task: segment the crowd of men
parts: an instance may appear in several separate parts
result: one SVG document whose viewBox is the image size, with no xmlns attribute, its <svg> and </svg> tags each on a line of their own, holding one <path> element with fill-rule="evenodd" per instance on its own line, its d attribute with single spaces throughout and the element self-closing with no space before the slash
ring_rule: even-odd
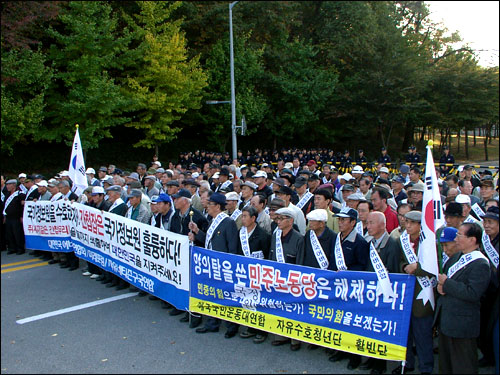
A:
<svg viewBox="0 0 500 375">
<path fill-rule="evenodd" d="M 166 230 L 185 235 L 196 245 L 217 251 L 335 271 L 348 270 L 375 272 L 370 257 L 370 246 L 374 247 L 389 273 L 407 273 L 418 277 L 434 277 L 423 269 L 418 259 L 424 187 L 420 156 L 411 146 L 405 163 L 389 169 L 390 157 L 383 148 L 375 167 L 366 169 L 367 161 L 361 149 L 354 162 L 347 152 L 342 156 L 327 150 L 285 150 L 271 153 L 259 150 L 245 156 L 239 151 L 237 159 L 229 160 L 229 155 L 201 151 L 182 153 L 178 163 L 170 163 L 165 170 L 155 156 L 150 168 L 140 162 L 134 172 L 125 172 L 112 165 L 86 169 L 89 186 L 79 197 L 71 191 L 72 183 L 66 170 L 47 180 L 41 175 L 19 174 L 17 179 L 2 179 L 2 249 L 11 254 L 25 253 L 22 219 L 25 201 L 65 199 L 78 202 Z M 499 236 L 498 177 L 487 170 L 479 174 L 469 165 L 455 169 L 448 164 L 436 167 L 446 224 L 436 232 L 436 248 L 440 270 L 434 291 L 437 301 L 436 309 L 416 298 L 422 289 L 420 283 L 415 284 L 405 373 L 415 370 L 416 356 L 421 374 L 434 371 L 434 352 L 439 351 L 439 373 L 478 373 L 478 366 L 498 366 L 499 283 L 498 268 Z M 165 301 L 161 301 L 171 316 L 182 315 L 181 320 L 201 334 L 219 331 L 221 324 L 219 319 L 194 315 L 177 309 Z M 329 351 L 329 361 L 348 360 L 347 369 L 359 368 L 378 375 L 387 371 L 386 360 L 367 359 L 340 351 Z M 119 277 L 88 262 L 82 274 L 118 290 L 130 288 L 146 295 Z M 73 271 L 79 268 L 79 259 L 72 253 L 50 253 L 34 250 L 29 253 Z M 267 340 L 268 333 L 248 327 L 240 327 L 235 323 L 227 323 L 226 339 L 238 335 L 259 344 Z M 289 344 L 292 351 L 301 349 L 301 341 L 275 335 L 270 342 L 275 346 Z M 454 164 L 446 147 L 440 163 Z M 432 345 L 437 334 L 438 348 Z M 483 357 L 478 361 L 478 346 Z M 399 366 L 392 373 L 402 373 Z M 316 346 L 309 344 L 308 349 L 315 350 Z"/>
</svg>

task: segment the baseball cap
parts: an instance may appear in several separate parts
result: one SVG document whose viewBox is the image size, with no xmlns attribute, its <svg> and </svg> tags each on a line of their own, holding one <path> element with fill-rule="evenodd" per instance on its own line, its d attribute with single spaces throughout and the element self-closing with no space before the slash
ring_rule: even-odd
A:
<svg viewBox="0 0 500 375">
<path fill-rule="evenodd" d="M 222 206 L 225 206 L 226 202 L 226 196 L 220 193 L 215 193 L 210 196 L 209 201 L 215 202 L 216 203 Z"/>
<path fill-rule="evenodd" d="M 361 174 L 364 172 L 362 167 L 358 165 L 357 165 L 352 169 L 351 173 L 354 174 L 354 173 Z"/>
<path fill-rule="evenodd" d="M 131 179 L 137 180 L 138 181 L 139 180 L 139 176 L 138 173 L 134 172 L 132 172 L 128 177 Z"/>
<path fill-rule="evenodd" d="M 46 180 L 43 180 L 39 182 L 35 185 L 37 185 L 41 187 L 48 187 L 48 184 Z"/>
<path fill-rule="evenodd" d="M 493 207 L 489 207 L 486 213 L 486 214 L 480 216 L 483 218 L 487 218 L 499 221 L 499 207 L 491 206 Z"/>
<path fill-rule="evenodd" d="M 25 178 L 28 176 L 24 173 L 20 173 L 18 176 L 18 178 Z"/>
<path fill-rule="evenodd" d="M 347 207 L 343 207 L 340 212 L 334 215 L 334 216 L 339 217 L 350 218 L 356 220 L 358 219 L 358 212 L 354 209 Z"/>
<path fill-rule="evenodd" d="M 290 195 L 290 197 L 293 193 L 293 191 L 290 187 L 286 186 L 282 186 L 278 191 L 279 194 L 283 194 Z"/>
<path fill-rule="evenodd" d="M 268 176 L 266 172 L 261 170 L 257 171 L 253 177 L 253 178 L 257 178 L 262 177 L 267 179 Z"/>
<path fill-rule="evenodd" d="M 302 186 L 306 184 L 307 184 L 308 179 L 307 179 L 304 177 L 300 176 L 296 178 L 294 185 L 297 188 Z"/>
<path fill-rule="evenodd" d="M 90 167 L 88 169 L 87 167 L 86 174 L 93 174 L 95 175 L 96 173 L 94 169 Z"/>
<path fill-rule="evenodd" d="M 379 171 L 379 173 L 385 173 L 389 174 L 389 169 L 386 167 L 381 167 Z"/>
<path fill-rule="evenodd" d="M 142 193 L 141 190 L 137 189 L 132 189 L 130 193 L 127 197 L 129 198 L 134 197 L 142 197 Z"/>
<path fill-rule="evenodd" d="M 110 186 L 110 187 L 106 189 L 106 192 L 112 191 L 115 192 L 121 192 L 122 190 L 122 188 L 118 185 L 114 185 Z"/>
<path fill-rule="evenodd" d="M 445 227 L 442 231 L 439 239 L 440 243 L 443 243 L 450 242 L 454 241 L 458 231 L 456 228 L 452 227 Z"/>
<path fill-rule="evenodd" d="M 92 190 L 92 195 L 103 194 L 105 194 L 105 192 L 103 188 L 104 187 L 98 186 L 94 186 Z"/>
<path fill-rule="evenodd" d="M 347 173 L 346 173 L 342 175 L 338 178 L 345 180 L 345 181 L 349 181 L 354 178 L 353 177 L 351 174 Z"/>
<path fill-rule="evenodd" d="M 403 173 L 409 173 L 410 169 L 410 167 L 408 165 L 404 164 L 400 166 L 400 172 Z"/>
<path fill-rule="evenodd" d="M 295 219 L 295 215 L 293 211 L 291 209 L 285 207 L 278 209 L 276 212 L 276 214 L 293 218 Z"/>
<path fill-rule="evenodd" d="M 172 201 L 169 195 L 164 193 L 162 193 L 154 199 L 152 199 L 152 202 L 157 203 L 164 202 L 169 203 L 173 202 Z"/>
</svg>

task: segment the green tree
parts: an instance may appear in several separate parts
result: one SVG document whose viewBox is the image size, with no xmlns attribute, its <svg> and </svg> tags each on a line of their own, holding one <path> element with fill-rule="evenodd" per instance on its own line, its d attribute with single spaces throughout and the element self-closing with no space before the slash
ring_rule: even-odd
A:
<svg viewBox="0 0 500 375">
<path fill-rule="evenodd" d="M 199 66 L 198 56 L 188 59 L 184 34 L 180 29 L 180 21 L 171 21 L 171 12 L 181 4 L 176 2 L 171 4 L 163 2 L 137 2 L 141 12 L 133 17 L 124 16 L 132 29 L 133 43 L 138 46 L 128 53 L 128 60 L 131 64 L 128 68 L 127 77 L 124 82 L 127 95 L 132 101 L 132 120 L 125 125 L 136 128 L 144 131 L 144 138 L 135 143 L 134 146 L 152 148 L 175 139 L 181 128 L 176 126 L 176 121 L 180 120 L 187 110 L 200 108 L 203 89 L 206 85 L 206 75 Z"/>
<path fill-rule="evenodd" d="M 21 141 L 25 142 L 38 133 L 44 119 L 45 101 L 46 91 L 53 74 L 52 69 L 46 66 L 46 58 L 41 51 L 35 51 L 26 48 L 19 50 L 2 51 L 1 116 L 2 152 L 12 155 L 14 145 Z"/>
<path fill-rule="evenodd" d="M 59 17 L 60 25 L 49 28 L 48 33 L 55 41 L 50 47 L 49 54 L 56 72 L 47 97 L 47 120 L 45 129 L 35 135 L 35 139 L 54 141 L 66 140 L 67 145 L 71 143 L 74 135 L 74 126 L 77 122 L 80 126 L 80 134 L 84 148 L 96 148 L 102 138 L 111 137 L 111 128 L 125 123 L 129 120 L 122 115 L 129 102 L 112 75 L 112 71 L 121 69 L 121 56 L 128 43 L 127 37 L 117 37 L 117 20 L 111 13 L 111 7 L 105 2 L 81 2 L 75 1 L 67 4 L 61 11 Z"/>
</svg>

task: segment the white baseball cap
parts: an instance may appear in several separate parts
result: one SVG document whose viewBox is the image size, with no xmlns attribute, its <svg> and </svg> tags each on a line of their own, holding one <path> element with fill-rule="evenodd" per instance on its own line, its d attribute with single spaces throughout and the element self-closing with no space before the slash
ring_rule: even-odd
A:
<svg viewBox="0 0 500 375">
<path fill-rule="evenodd" d="M 24 173 L 20 173 L 18 176 L 18 178 L 25 178 L 28 176 Z"/>
<path fill-rule="evenodd" d="M 90 167 L 88 169 L 87 167 L 86 174 L 93 174 L 95 175 L 96 173 L 94 169 Z"/>
<path fill-rule="evenodd" d="M 253 178 L 257 178 L 262 177 L 267 178 L 267 173 L 261 170 L 260 170 L 258 171 L 257 171 L 253 177 Z"/>
<path fill-rule="evenodd" d="M 36 184 L 37 186 L 42 187 L 48 187 L 48 182 L 46 180 L 42 180 Z"/>
<path fill-rule="evenodd" d="M 238 193 L 234 192 L 230 192 L 225 195 L 226 199 L 226 201 L 239 201 L 239 197 Z"/>
<path fill-rule="evenodd" d="M 471 204 L 471 200 L 469 196 L 465 194 L 460 194 L 456 196 L 455 201 L 455 202 L 463 204 Z"/>
<path fill-rule="evenodd" d="M 313 210 L 306 215 L 307 220 L 320 221 L 326 222 L 328 220 L 327 211 L 324 209 L 316 209 L 314 210 Z"/>
<path fill-rule="evenodd" d="M 354 178 L 353 177 L 351 174 L 347 173 L 346 173 L 342 175 L 341 174 L 340 179 L 344 179 L 345 181 L 349 181 Z"/>
</svg>

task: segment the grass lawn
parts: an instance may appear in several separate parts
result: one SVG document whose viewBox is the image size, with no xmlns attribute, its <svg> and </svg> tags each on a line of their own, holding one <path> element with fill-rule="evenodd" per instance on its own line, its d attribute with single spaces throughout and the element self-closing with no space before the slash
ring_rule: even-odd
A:
<svg viewBox="0 0 500 375">
<path fill-rule="evenodd" d="M 469 134 L 469 157 L 467 160 L 465 153 L 465 137 L 463 134 L 460 139 L 460 152 L 457 152 L 458 138 L 456 135 L 452 135 L 451 154 L 454 156 L 457 163 L 477 163 L 485 161 L 484 144 L 484 136 L 476 136 L 476 146 L 474 146 L 474 137 Z M 499 139 L 492 139 L 491 144 L 488 145 L 488 161 L 490 162 L 499 160 Z M 434 139 L 434 147 L 438 150 L 440 143 L 440 136 L 436 133 L 436 139 Z"/>
</svg>

